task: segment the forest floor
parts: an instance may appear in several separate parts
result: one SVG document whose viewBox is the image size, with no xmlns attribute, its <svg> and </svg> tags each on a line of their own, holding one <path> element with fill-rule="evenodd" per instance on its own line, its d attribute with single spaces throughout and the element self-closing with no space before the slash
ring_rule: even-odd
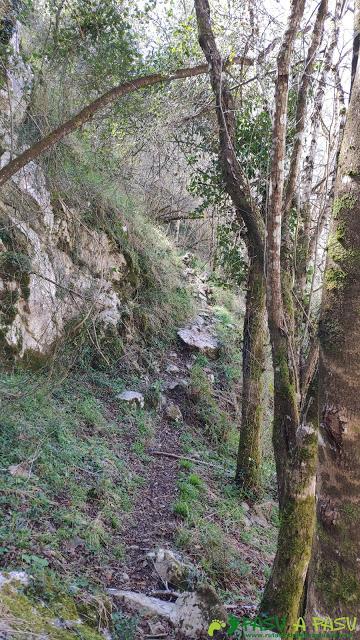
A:
<svg viewBox="0 0 360 640">
<path fill-rule="evenodd" d="M 53 584 L 61 584 L 61 592 L 74 594 L 77 602 L 86 602 L 89 592 L 99 602 L 108 589 L 121 589 L 153 595 L 164 590 L 165 586 L 147 554 L 160 548 L 172 550 L 194 566 L 194 580 L 205 580 L 213 585 L 223 603 L 237 616 L 254 613 L 269 572 L 276 546 L 277 516 L 273 463 L 267 434 L 264 441 L 263 492 L 256 501 L 241 492 L 234 482 L 239 412 L 241 361 L 240 314 L 217 301 L 199 300 L 194 287 L 197 303 L 196 318 L 218 337 L 220 344 L 219 357 L 213 359 L 202 353 L 188 350 L 177 338 L 167 347 L 153 349 L 147 356 L 145 366 L 135 352 L 128 354 L 127 370 L 114 377 L 98 370 L 70 376 L 51 391 L 36 390 L 5 406 L 2 419 L 0 496 L 4 517 L 0 526 L 2 566 L 7 569 L 23 569 L 34 578 L 29 596 L 35 602 L 54 603 Z M 161 619 L 157 625 L 137 616 L 114 599 L 112 637 L 119 640 L 138 640 L 155 635 L 172 638 L 176 633 Z M 123 401 L 119 396 L 126 389 L 143 394 L 144 406 Z M 78 629 L 68 637 L 85 638 Z M 31 637 L 20 632 L 21 624 L 15 637 Z"/>
<path fill-rule="evenodd" d="M 162 388 L 167 388 L 165 400 L 179 407 L 184 420 L 177 422 L 166 416 L 166 407 L 160 414 L 155 431 L 146 449 L 150 457 L 147 465 L 141 469 L 143 485 L 137 496 L 129 525 L 124 531 L 127 549 L 125 571 L 129 578 L 126 588 L 151 595 L 164 589 L 164 585 L 146 556 L 149 552 L 161 548 L 180 550 L 186 559 L 191 561 L 205 579 L 215 582 L 222 598 L 237 616 L 252 615 L 255 611 L 273 559 L 276 539 L 277 508 L 273 495 L 265 493 L 259 502 L 254 503 L 252 497 L 241 495 L 233 483 L 234 453 L 228 458 L 225 451 L 218 456 L 194 425 L 194 408 L 189 397 L 188 387 L 181 384 L 170 391 L 168 387 L 178 380 L 184 384 L 198 357 L 180 347 L 163 356 L 165 370 L 159 373 Z M 216 364 L 209 359 L 206 363 L 206 374 L 211 381 L 216 375 Z M 133 457 L 131 463 L 135 469 L 142 463 Z M 167 369 L 177 368 L 176 376 L 166 374 Z M 151 632 L 144 623 L 143 634 Z M 168 626 L 165 631 L 172 637 Z"/>
</svg>

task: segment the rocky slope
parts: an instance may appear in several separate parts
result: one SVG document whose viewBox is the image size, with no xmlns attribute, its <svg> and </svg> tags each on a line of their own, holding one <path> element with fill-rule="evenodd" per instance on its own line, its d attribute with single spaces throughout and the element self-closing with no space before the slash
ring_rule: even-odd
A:
<svg viewBox="0 0 360 640">
<path fill-rule="evenodd" d="M 94 322 L 115 328 L 121 317 L 122 305 L 121 286 L 127 276 L 128 266 L 125 257 L 106 233 L 88 226 L 82 219 L 83 212 L 74 208 L 57 195 L 50 193 L 47 187 L 47 181 L 42 168 L 34 163 L 30 163 L 3 189 L 0 198 L 0 330 L 8 353 L 22 357 L 28 352 L 46 353 L 63 334 L 65 326 L 73 318 L 89 312 Z M 8 162 L 13 152 L 22 150 L 19 133 L 27 116 L 27 109 L 31 94 L 32 74 L 28 65 L 24 63 L 20 51 L 21 29 L 20 24 L 16 23 L 10 41 L 13 51 L 9 61 L 7 78 L 0 91 L 0 167 Z M 123 232 L 125 238 L 127 231 L 124 225 Z"/>
</svg>

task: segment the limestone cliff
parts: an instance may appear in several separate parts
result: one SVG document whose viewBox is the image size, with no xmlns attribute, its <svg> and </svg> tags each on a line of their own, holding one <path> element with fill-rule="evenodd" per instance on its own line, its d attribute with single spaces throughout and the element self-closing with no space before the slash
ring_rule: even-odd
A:
<svg viewBox="0 0 360 640">
<path fill-rule="evenodd" d="M 3 190 L 0 197 L 0 336 L 7 353 L 21 358 L 27 351 L 46 353 L 63 333 L 65 325 L 75 317 L 85 313 L 91 315 L 95 323 L 116 326 L 120 319 L 122 304 L 119 292 L 121 283 L 126 276 L 127 266 L 124 256 L 105 233 L 88 227 L 81 218 L 81 212 L 68 205 L 60 198 L 49 193 L 45 176 L 40 166 L 30 162 Z M 12 52 L 9 57 L 8 71 L 0 91 L 0 166 L 5 166 L 12 154 L 21 151 L 18 133 L 25 118 L 30 97 L 33 76 L 30 67 L 22 60 L 20 42 L 21 25 L 14 21 L 10 42 Z"/>
</svg>

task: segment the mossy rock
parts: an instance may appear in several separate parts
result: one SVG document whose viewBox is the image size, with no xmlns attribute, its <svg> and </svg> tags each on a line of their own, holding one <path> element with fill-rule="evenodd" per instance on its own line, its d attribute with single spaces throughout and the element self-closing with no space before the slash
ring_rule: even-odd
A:
<svg viewBox="0 0 360 640">
<path fill-rule="evenodd" d="M 9 633 L 14 633 L 19 640 L 24 640 L 35 634 L 38 636 L 42 635 L 50 640 L 69 640 L 75 638 L 85 640 L 100 640 L 104 637 L 98 631 L 95 624 L 93 629 L 81 615 L 73 599 L 69 596 L 58 596 L 50 605 L 41 601 L 37 602 L 35 598 L 25 592 L 18 591 L 15 584 L 6 584 L 0 591 L 1 618 Z"/>
</svg>

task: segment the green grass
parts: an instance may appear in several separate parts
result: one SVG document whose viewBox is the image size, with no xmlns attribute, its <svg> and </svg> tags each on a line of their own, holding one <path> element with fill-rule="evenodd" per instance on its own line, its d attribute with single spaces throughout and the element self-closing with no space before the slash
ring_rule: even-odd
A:
<svg viewBox="0 0 360 640">
<path fill-rule="evenodd" d="M 119 388 L 120 384 L 109 379 L 106 387 L 94 388 L 85 377 L 71 377 L 51 392 L 46 390 L 46 379 L 39 375 L 33 378 L 33 386 L 27 395 L 28 379 L 24 373 L 14 376 L 3 376 L 1 380 L 2 391 L 23 388 L 24 396 L 18 399 L 3 401 L 0 434 L 0 455 L 2 463 L 0 474 L 0 503 L 3 515 L 0 527 L 0 545 L 3 564 L 16 568 L 46 561 L 50 567 L 60 568 L 56 558 L 64 558 L 68 574 L 81 572 L 91 575 L 94 556 L 105 565 L 118 565 L 124 554 L 119 552 L 123 545 L 121 533 L 123 520 L 129 514 L 141 480 L 129 467 L 127 460 L 127 446 L 122 437 L 133 433 L 134 449 L 143 452 L 146 440 L 152 433 L 152 414 L 118 404 L 114 415 L 109 415 L 108 402 L 116 405 L 116 394 L 111 387 Z M 75 541 L 80 553 L 74 553 L 71 548 Z"/>
</svg>

